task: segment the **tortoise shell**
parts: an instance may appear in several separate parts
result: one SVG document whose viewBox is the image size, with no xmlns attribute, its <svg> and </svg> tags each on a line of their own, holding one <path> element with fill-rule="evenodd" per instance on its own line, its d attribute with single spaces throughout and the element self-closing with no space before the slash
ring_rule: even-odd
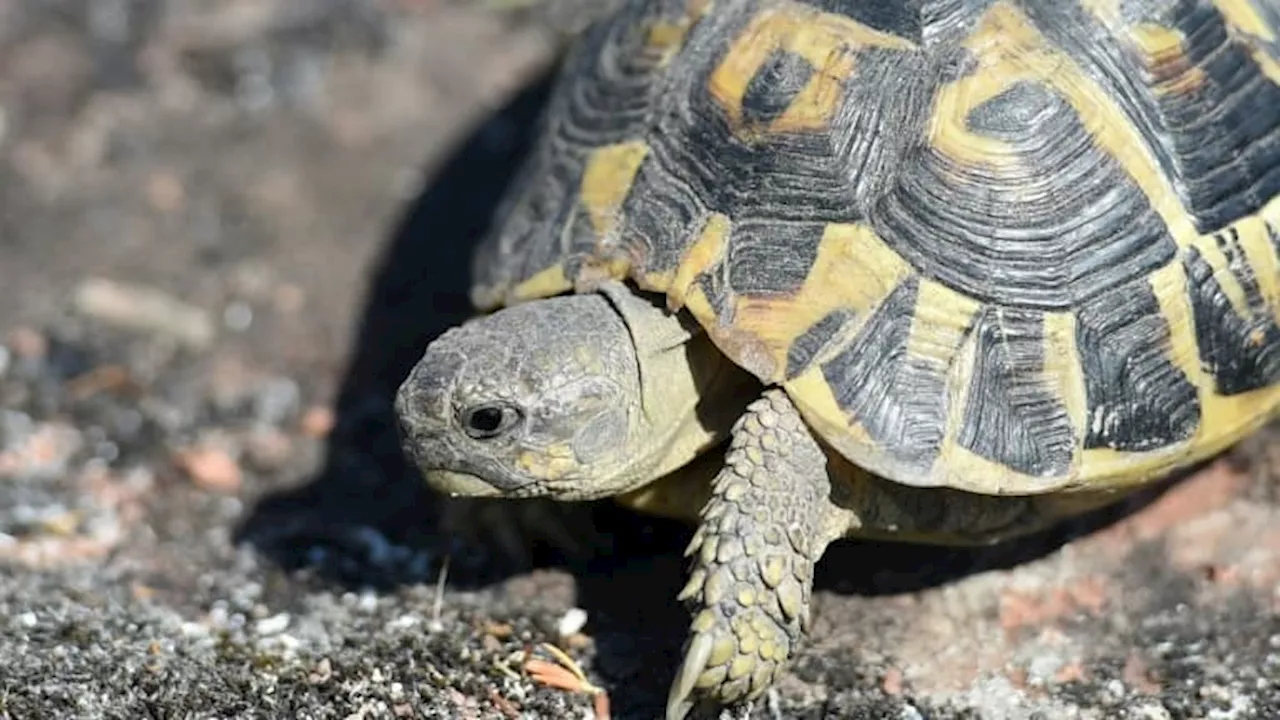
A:
<svg viewBox="0 0 1280 720">
<path fill-rule="evenodd" d="M 1280 402 L 1280 7 L 1278 0 L 809 0 L 635 0 L 587 30 L 566 62 L 537 149 L 476 258 L 474 300 L 482 309 L 586 288 L 606 277 L 627 279 L 695 316 L 723 352 L 764 382 L 784 387 L 818 435 L 852 462 L 897 482 L 1001 495 L 1132 486 L 1215 453 L 1276 415 Z"/>
</svg>

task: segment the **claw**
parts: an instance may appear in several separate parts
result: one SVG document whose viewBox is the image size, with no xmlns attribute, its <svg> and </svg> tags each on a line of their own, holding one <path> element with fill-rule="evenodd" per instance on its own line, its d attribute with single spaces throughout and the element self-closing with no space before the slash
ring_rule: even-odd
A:
<svg viewBox="0 0 1280 720">
<path fill-rule="evenodd" d="M 706 633 L 696 633 L 693 638 L 685 654 L 683 662 L 670 691 L 666 712 L 666 720 L 683 720 L 694 706 L 690 696 L 699 678 L 705 670 L 713 649 L 714 644 L 711 636 Z"/>
</svg>

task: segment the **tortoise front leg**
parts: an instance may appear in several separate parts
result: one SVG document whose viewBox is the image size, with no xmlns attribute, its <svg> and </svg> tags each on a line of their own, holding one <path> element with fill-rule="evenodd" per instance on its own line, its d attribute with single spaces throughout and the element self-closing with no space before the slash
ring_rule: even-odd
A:
<svg viewBox="0 0 1280 720">
<path fill-rule="evenodd" d="M 782 671 L 803 633 L 808 629 L 814 565 L 830 541 L 847 527 L 848 513 L 832 505 L 826 457 L 784 391 L 772 388 L 750 406 L 734 427 L 732 442 L 723 466 L 714 481 L 712 496 L 701 512 L 701 523 L 686 554 L 693 557 L 690 580 L 679 597 L 689 605 L 693 618 L 682 665 L 670 689 L 666 720 L 683 720 L 695 704 L 728 705 L 757 699 Z"/>
</svg>

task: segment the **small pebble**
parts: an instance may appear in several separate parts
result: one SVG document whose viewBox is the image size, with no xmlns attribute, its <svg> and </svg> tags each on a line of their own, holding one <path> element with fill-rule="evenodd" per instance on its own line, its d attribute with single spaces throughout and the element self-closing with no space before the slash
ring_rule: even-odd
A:
<svg viewBox="0 0 1280 720">
<path fill-rule="evenodd" d="M 197 486 L 209 491 L 225 493 L 234 493 L 240 489 L 243 479 L 241 470 L 235 459 L 226 451 L 220 448 L 206 446 L 182 450 L 175 454 L 175 463 L 182 468 Z"/>
<path fill-rule="evenodd" d="M 213 340 L 215 333 L 213 321 L 204 309 L 191 305 L 155 288 L 120 283 L 102 278 L 91 278 L 84 281 L 76 288 L 73 298 L 76 310 L 84 315 L 118 327 L 172 337 L 193 348 L 204 348 Z"/>
<path fill-rule="evenodd" d="M 283 612 L 258 621 L 254 624 L 254 629 L 257 634 L 265 636 L 275 635 L 284 631 L 289 625 L 291 621 L 290 613 Z"/>
<path fill-rule="evenodd" d="M 890 667 L 884 674 L 881 679 L 881 687 L 887 695 L 898 696 L 903 693 L 903 688 L 904 676 L 902 670 L 895 667 Z"/>
<path fill-rule="evenodd" d="M 485 633 L 499 639 L 505 639 L 512 636 L 514 629 L 510 624 L 494 622 L 490 621 L 485 624 L 484 629 Z"/>
<path fill-rule="evenodd" d="M 386 628 L 390 630 L 403 629 L 408 629 L 421 624 L 421 618 L 412 614 L 406 614 L 398 617 L 390 621 L 386 624 Z"/>
<path fill-rule="evenodd" d="M 327 682 L 333 675 L 331 661 L 327 658 L 322 658 L 308 675 L 308 681 L 310 684 L 317 685 Z"/>
<path fill-rule="evenodd" d="M 586 611 L 580 608 L 575 607 L 568 610 L 560 619 L 557 625 L 557 633 L 560 638 L 565 638 L 575 634 L 582 630 L 585 626 L 588 618 Z"/>
<path fill-rule="evenodd" d="M 312 406 L 305 411 L 301 419 L 300 426 L 303 433 L 314 438 L 323 438 L 333 429 L 335 418 L 333 411 L 326 407 L 318 406 Z"/>
<path fill-rule="evenodd" d="M 1170 720 L 1171 716 L 1167 709 L 1160 704 L 1152 703 L 1140 705 L 1133 709 L 1133 717 L 1139 720 Z"/>
</svg>

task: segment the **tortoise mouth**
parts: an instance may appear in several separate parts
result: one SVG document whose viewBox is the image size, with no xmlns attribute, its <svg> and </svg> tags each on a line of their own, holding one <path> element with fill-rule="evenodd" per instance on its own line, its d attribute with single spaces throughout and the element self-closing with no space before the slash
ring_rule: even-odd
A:
<svg viewBox="0 0 1280 720">
<path fill-rule="evenodd" d="M 497 487 L 472 474 L 442 469 L 424 471 L 423 475 L 428 485 L 436 491 L 451 497 L 495 497 L 507 494 Z"/>
</svg>

